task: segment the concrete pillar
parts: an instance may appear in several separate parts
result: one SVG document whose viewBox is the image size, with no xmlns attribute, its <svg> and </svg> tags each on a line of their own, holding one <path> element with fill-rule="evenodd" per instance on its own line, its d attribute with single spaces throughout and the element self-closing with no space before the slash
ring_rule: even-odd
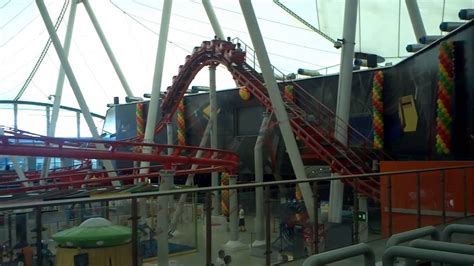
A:
<svg viewBox="0 0 474 266">
<path fill-rule="evenodd" d="M 218 137 L 217 133 L 218 129 L 217 124 L 217 110 L 216 87 L 216 66 L 214 65 L 209 66 L 210 84 L 210 90 L 209 94 L 210 98 L 210 120 L 212 124 L 210 134 L 211 149 L 218 149 Z M 213 191 L 213 216 L 217 216 L 220 215 L 220 195 L 218 191 Z M 218 172 L 212 172 L 211 177 L 212 186 L 219 186 Z"/>
<path fill-rule="evenodd" d="M 336 115 L 340 119 L 336 119 L 335 132 L 335 137 L 338 141 L 347 146 L 348 130 L 347 126 L 349 122 L 352 81 L 353 62 L 357 19 L 357 14 L 358 0 L 346 0 L 345 4 L 343 36 L 343 46 L 342 48 L 337 101 Z M 330 181 L 330 210 L 329 221 L 338 223 L 341 221 L 343 194 L 343 184 L 339 181 Z"/>
<path fill-rule="evenodd" d="M 169 220 L 169 210 L 168 206 L 169 198 L 168 196 L 162 196 L 158 197 L 157 204 L 157 234 L 158 250 L 157 254 L 158 258 L 158 265 L 168 265 L 169 254 L 168 242 Z M 160 170 L 160 191 L 168 191 L 170 188 L 173 181 L 174 175 L 174 171 L 168 170 Z"/>
<path fill-rule="evenodd" d="M 233 250 L 242 249 L 245 245 L 239 241 L 239 229 L 238 225 L 239 215 L 238 217 L 239 209 L 238 198 L 236 189 L 231 189 L 229 192 L 229 222 L 230 220 L 229 229 L 230 229 L 229 240 L 223 247 L 227 250 Z M 229 181 L 229 185 L 235 185 L 237 182 L 237 175 L 230 175 Z"/>
<path fill-rule="evenodd" d="M 259 132 L 256 142 L 254 150 L 255 174 L 255 183 L 261 183 L 264 181 L 263 164 L 263 153 L 262 149 L 268 124 L 270 120 L 270 114 L 266 112 L 263 113 L 263 118 Z M 264 219 L 264 209 L 263 211 L 264 204 L 263 197 L 264 199 L 263 187 L 255 187 L 256 193 L 256 206 L 255 229 L 255 233 L 256 235 L 255 240 L 252 245 L 254 246 L 265 245 Z"/>
</svg>

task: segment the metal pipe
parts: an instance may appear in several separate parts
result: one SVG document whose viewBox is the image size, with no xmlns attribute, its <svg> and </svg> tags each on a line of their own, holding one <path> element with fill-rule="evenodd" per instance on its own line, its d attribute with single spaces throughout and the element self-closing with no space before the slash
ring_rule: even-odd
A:
<svg viewBox="0 0 474 266">
<path fill-rule="evenodd" d="M 105 196 L 101 198 L 83 198 L 69 199 L 53 200 L 45 202 L 41 201 L 17 203 L 5 203 L 0 205 L 0 211 L 12 210 L 16 209 L 29 208 L 40 206 L 44 207 L 66 205 L 74 203 L 111 201 L 128 199 L 133 198 L 141 198 L 166 195 L 170 195 L 188 193 L 195 193 L 219 190 L 238 189 L 245 189 L 258 187 L 287 185 L 291 184 L 306 183 L 317 181 L 327 181 L 345 179 L 363 178 L 380 176 L 380 173 L 370 173 L 366 174 L 324 177 L 310 178 L 303 180 L 297 180 L 299 179 L 264 182 L 260 184 L 250 183 L 244 184 L 240 184 L 233 186 L 204 187 L 200 188 L 194 188 L 161 192 L 145 192 L 129 194 L 119 194 L 111 196 Z M 470 168 L 474 166 L 462 166 L 458 167 L 433 168 L 419 170 L 397 171 L 384 172 L 384 175 L 403 175 L 420 172 L 429 172 L 438 171 L 443 169 L 448 170 Z"/>
<path fill-rule="evenodd" d="M 407 9 L 409 14 L 412 25 L 415 35 L 417 42 L 420 43 L 420 39 L 424 36 L 426 36 L 426 33 L 423 22 L 417 2 L 417 0 L 405 0 Z"/>
<path fill-rule="evenodd" d="M 210 134 L 210 145 L 212 149 L 217 149 L 218 145 L 218 132 L 217 109 L 216 86 L 216 65 L 209 65 L 209 73 L 210 87 L 209 92 L 210 110 L 209 119 L 212 124 Z M 220 194 L 216 191 L 213 196 L 213 215 L 217 217 L 220 213 Z M 219 181 L 218 172 L 211 172 L 211 182 L 212 186 L 219 186 Z"/>
<path fill-rule="evenodd" d="M 443 251 L 439 251 L 433 252 L 433 250 L 423 249 L 410 247 L 400 246 L 393 246 L 385 250 L 383 257 L 383 266 L 394 266 L 394 259 L 397 257 L 425 260 L 439 262 L 455 264 L 474 264 L 474 256 L 462 254 Z"/>
<path fill-rule="evenodd" d="M 443 230 L 441 234 L 441 240 L 447 242 L 451 242 L 452 240 L 452 234 L 456 233 L 469 234 L 474 235 L 474 225 L 455 224 L 451 224 L 446 226 Z"/>
<path fill-rule="evenodd" d="M 157 198 L 157 236 L 158 250 L 157 254 L 158 258 L 158 265 L 168 265 L 169 261 L 169 254 L 168 242 L 169 220 L 169 209 L 168 205 L 169 201 L 169 196 L 162 196 Z M 166 170 L 160 170 L 160 178 L 161 176 L 159 191 L 166 191 L 170 190 L 173 181 L 174 175 L 174 171 Z"/>
<path fill-rule="evenodd" d="M 265 244 L 266 248 L 265 255 L 265 264 L 266 266 L 270 266 L 271 264 L 271 255 L 272 251 L 271 238 L 271 209 L 270 190 L 270 186 L 266 186 L 265 189 Z"/>
<path fill-rule="evenodd" d="M 42 208 L 40 207 L 36 207 L 35 209 L 36 219 L 35 223 L 36 227 L 35 229 L 36 237 L 36 251 L 37 249 L 36 255 L 37 253 L 36 259 L 37 257 L 36 265 L 41 266 L 43 265 L 43 261 L 42 244 Z"/>
<path fill-rule="evenodd" d="M 137 266 L 139 265 L 138 256 L 138 240 L 139 242 L 138 233 L 138 208 L 139 208 L 136 197 L 131 200 L 131 211 L 132 231 L 132 264 L 133 266 Z M 142 208 L 144 207 L 146 206 L 142 206 Z"/>
<path fill-rule="evenodd" d="M 444 242 L 438 241 L 434 241 L 421 239 L 417 239 L 409 243 L 409 247 L 427 249 L 433 251 L 442 251 L 470 255 L 474 254 L 474 246 L 470 245 Z M 416 259 L 406 259 L 406 265 L 415 266 L 416 264 Z"/>
<path fill-rule="evenodd" d="M 442 208 L 442 218 L 443 224 L 446 224 L 446 185 L 445 176 L 445 172 L 444 169 L 441 173 L 441 180 L 440 184 L 441 188 L 441 192 Z"/>
<path fill-rule="evenodd" d="M 210 22 L 215 34 L 219 39 L 224 40 L 225 40 L 225 36 L 224 35 L 221 27 L 218 20 L 211 3 L 210 0 L 202 0 L 203 5 Z"/>
<path fill-rule="evenodd" d="M 278 123 L 285 145 L 297 179 L 302 180 L 306 180 L 307 179 L 303 164 L 289 120 L 280 92 L 273 73 L 272 68 L 266 49 L 253 8 L 251 1 L 245 0 L 239 0 L 242 11 L 259 63 L 267 89 Z M 301 183 L 299 186 L 302 193 L 305 204 L 311 221 L 314 216 L 313 211 L 312 193 L 310 185 L 307 183 Z"/>
<path fill-rule="evenodd" d="M 264 181 L 263 164 L 263 153 L 262 149 L 266 133 L 270 119 L 270 115 L 268 112 L 264 112 L 259 132 L 254 149 L 255 179 L 255 183 L 260 183 Z M 256 189 L 256 207 L 255 228 L 256 238 L 254 243 L 259 244 L 264 241 L 264 221 L 263 200 L 264 196 L 263 193 L 263 189 L 264 188 L 260 187 Z"/>
<path fill-rule="evenodd" d="M 89 0 L 82 0 L 82 1 L 90 19 L 105 50 L 122 85 L 128 97 L 134 97 L 134 96 L 126 80 L 120 67 L 110 46 L 105 36 L 95 15 L 92 8 L 89 3 Z"/>
<path fill-rule="evenodd" d="M 55 29 L 43 0 L 35 0 L 53 44 L 55 48 L 61 63 L 61 65 L 68 79 L 77 101 L 79 105 L 85 120 L 94 139 L 100 139 L 98 132 L 86 102 L 83 96 L 78 83 L 67 58 L 56 33 Z M 104 159 L 103 164 L 107 171 L 111 171 L 108 176 L 116 176 L 116 172 L 112 172 L 114 168 L 111 161 L 105 160 Z M 97 145 L 97 149 L 102 150 L 106 150 L 103 144 Z M 118 182 L 113 182 L 113 186 L 118 186 L 121 184 Z"/>
<path fill-rule="evenodd" d="M 420 228 L 400 233 L 394 235 L 389 238 L 386 243 L 386 249 L 400 244 L 406 242 L 419 238 L 429 236 L 434 240 L 438 240 L 440 239 L 440 235 L 437 229 L 433 226 L 428 226 L 426 227 Z"/>
<path fill-rule="evenodd" d="M 148 109 L 147 119 L 143 142 L 148 143 L 154 143 L 155 128 L 157 120 L 161 86 L 167 42 L 172 6 L 172 0 L 164 0 L 160 28 L 159 39 L 153 79 L 152 92 L 151 98 Z M 148 173 L 148 169 L 144 169 L 150 166 L 150 162 L 141 162 L 140 167 L 142 167 L 139 173 Z M 152 149 L 145 147 L 143 149 L 143 153 L 150 153 Z"/>
<path fill-rule="evenodd" d="M 350 258 L 361 255 L 364 255 L 364 266 L 375 266 L 375 255 L 372 249 L 368 245 L 364 243 L 354 245 L 329 251 L 315 255 L 311 256 L 304 261 L 302 265 L 305 266 L 315 266 L 324 265 L 335 262 Z"/>
<path fill-rule="evenodd" d="M 205 220 L 206 222 L 205 227 L 206 239 L 205 237 L 206 247 L 206 266 L 211 266 L 212 264 L 212 227 L 211 229 L 212 223 L 212 199 L 211 192 L 206 192 L 205 203 Z"/>
<path fill-rule="evenodd" d="M 416 178 L 416 202 L 417 212 L 416 214 L 417 228 L 420 228 L 421 226 L 421 189 L 420 185 L 421 181 L 420 173 L 417 173 Z"/>
</svg>

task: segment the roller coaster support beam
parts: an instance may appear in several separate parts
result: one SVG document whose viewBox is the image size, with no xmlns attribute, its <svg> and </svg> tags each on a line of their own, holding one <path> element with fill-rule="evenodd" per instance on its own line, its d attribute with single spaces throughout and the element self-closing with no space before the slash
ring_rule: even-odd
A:
<svg viewBox="0 0 474 266">
<path fill-rule="evenodd" d="M 167 144 L 170 145 L 174 145 L 174 139 L 173 135 L 174 135 L 173 129 L 173 125 L 170 120 L 166 123 L 167 135 Z M 169 204 L 170 206 L 174 206 L 174 195 L 170 195 L 172 196 L 169 196 Z M 168 155 L 172 155 L 173 152 L 173 148 L 168 148 Z M 173 179 L 171 184 L 173 188 L 174 186 L 174 179 Z"/>
<path fill-rule="evenodd" d="M 155 128 L 157 120 L 157 113 L 159 109 L 159 102 L 164 63 L 168 34 L 171 14 L 172 6 L 172 0 L 165 0 L 163 3 L 163 7 L 161 19 L 159 38 L 154 73 L 151 98 L 148 109 L 148 114 L 144 137 L 144 143 L 154 143 Z M 140 173 L 148 173 L 147 167 L 151 164 L 148 162 L 141 162 L 141 168 Z M 142 153 L 150 153 L 152 149 L 145 147 Z"/>
<path fill-rule="evenodd" d="M 169 200 L 169 196 L 162 196 L 158 197 L 157 212 L 157 227 L 156 231 L 157 235 L 158 251 L 158 265 L 168 265 L 168 255 L 169 251 L 168 244 L 169 216 L 168 206 Z M 160 170 L 160 184 L 159 191 L 169 191 L 174 178 L 174 172 L 169 170 Z"/>
<path fill-rule="evenodd" d="M 237 196 L 238 190 L 236 189 L 231 189 L 229 192 L 229 221 L 230 237 L 227 243 L 223 246 L 223 248 L 230 251 L 235 250 L 239 250 L 247 247 L 243 243 L 239 241 L 239 227 L 238 223 L 239 217 L 239 210 L 240 210 L 238 202 L 238 194 Z M 230 175 L 229 180 L 229 185 L 237 185 L 237 175 Z"/>
<path fill-rule="evenodd" d="M 225 37 L 221 27 L 219 23 L 211 3 L 210 0 L 202 0 L 203 5 L 210 22 L 215 34 L 219 39 L 224 40 L 225 40 Z"/>
<path fill-rule="evenodd" d="M 343 36 L 343 43 L 340 68 L 336 115 L 341 119 L 336 119 L 335 130 L 335 138 L 344 145 L 348 145 L 347 139 L 348 131 L 347 127 L 349 119 L 352 80 L 353 60 L 357 19 L 357 12 L 358 0 L 346 0 L 345 4 Z M 341 221 L 343 194 L 344 189 L 341 181 L 337 180 L 330 183 L 330 210 L 329 221 L 337 223 Z"/>
<path fill-rule="evenodd" d="M 60 107 L 65 78 L 65 73 L 62 67 L 59 70 L 58 78 L 55 92 L 52 112 L 47 134 L 50 138 L 55 136 L 56 127 L 59 114 Z M 71 43 L 74 26 L 77 7 L 77 1 L 72 1 L 71 4 L 66 33 L 64 43 L 64 52 L 66 57 L 68 57 Z M 50 157 L 44 159 L 44 161 L 41 178 L 47 178 L 49 173 Z"/>
<path fill-rule="evenodd" d="M 255 183 L 261 183 L 264 181 L 263 164 L 263 154 L 262 149 L 266 133 L 270 119 L 270 113 L 264 111 L 263 118 L 259 132 L 254 149 L 255 176 Z M 264 219 L 264 214 L 263 210 L 264 202 L 263 200 L 264 196 L 263 191 L 263 187 L 256 187 L 256 211 L 255 226 L 256 238 L 252 246 L 257 246 L 265 244 Z"/>
<path fill-rule="evenodd" d="M 35 0 L 41 15 L 56 51 L 60 60 L 62 68 L 64 69 L 65 73 L 68 78 L 70 84 L 85 120 L 94 139 L 100 139 L 98 132 L 86 102 L 83 96 L 78 83 L 64 51 L 62 47 L 59 39 L 56 33 L 55 29 L 43 0 Z M 104 159 L 103 164 L 107 171 L 110 171 L 108 176 L 116 176 L 116 174 L 113 170 L 112 162 Z M 98 150 L 105 150 L 104 145 L 97 145 Z M 114 186 L 118 186 L 121 184 L 115 181 L 113 184 Z"/>
<path fill-rule="evenodd" d="M 91 21 L 106 52 L 123 87 L 128 97 L 134 97 L 126 79 L 125 78 L 121 69 L 109 44 L 105 36 L 95 15 L 89 3 L 89 0 L 82 0 L 82 1 Z"/>
<path fill-rule="evenodd" d="M 187 194 L 181 194 L 177 205 L 176 211 L 175 211 L 171 221 L 171 230 L 173 234 L 173 232 L 177 226 L 178 221 L 181 215 L 182 215 L 184 204 L 185 203 Z M 205 147 L 210 135 L 209 133 L 212 125 L 212 124 L 210 120 L 209 120 L 206 127 L 200 142 L 199 147 L 201 148 Z M 188 175 L 185 184 L 185 186 L 190 186 L 193 184 L 193 180 L 195 175 L 194 173 Z M 198 150 L 196 154 L 195 158 L 200 158 L 203 154 L 202 150 Z M 198 166 L 197 164 L 193 164 L 191 167 L 191 171 L 192 171 L 196 170 Z"/>
<path fill-rule="evenodd" d="M 263 76 L 279 126 L 288 153 L 297 179 L 307 179 L 304 167 L 289 120 L 279 89 L 275 79 L 265 45 L 262 37 L 251 1 L 247 0 L 239 0 L 240 4 L 257 57 L 262 71 Z M 309 183 L 300 183 L 299 185 L 311 221 L 314 216 L 314 214 L 312 191 Z"/>
<path fill-rule="evenodd" d="M 405 0 L 407 9 L 409 14 L 413 29 L 416 37 L 417 43 L 420 43 L 420 39 L 425 36 L 426 36 L 426 33 L 423 22 L 417 2 L 417 0 Z"/>
<path fill-rule="evenodd" d="M 210 145 L 212 149 L 217 149 L 218 145 L 218 137 L 217 133 L 218 129 L 217 124 L 217 110 L 216 87 L 216 65 L 209 66 L 210 88 L 209 94 L 210 98 L 210 113 L 209 118 L 212 123 L 210 134 L 210 139 L 211 145 Z M 215 191 L 213 195 L 213 216 L 217 216 L 220 215 L 220 195 L 218 191 Z M 211 176 L 211 180 L 212 186 L 218 186 L 219 184 L 218 176 L 219 172 L 212 172 Z"/>
</svg>

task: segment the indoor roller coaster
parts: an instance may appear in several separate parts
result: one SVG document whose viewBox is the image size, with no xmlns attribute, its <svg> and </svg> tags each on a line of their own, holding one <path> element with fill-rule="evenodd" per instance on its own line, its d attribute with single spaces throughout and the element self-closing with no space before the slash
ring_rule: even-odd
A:
<svg viewBox="0 0 474 266">
<path fill-rule="evenodd" d="M 232 152 L 174 145 L 144 144 L 139 137 L 124 141 L 105 141 L 49 138 L 14 130 L 7 130 L 5 135 L 1 137 L 0 154 L 75 158 L 84 160 L 84 171 L 67 172 L 74 169 L 64 169 L 47 178 L 60 181 L 55 184 L 43 184 L 14 189 L 19 190 L 24 189 L 29 190 L 85 184 L 99 182 L 95 180 L 83 180 L 87 172 L 87 159 L 125 160 L 134 161 L 148 161 L 157 164 L 156 168 L 176 169 L 176 176 L 191 173 L 207 173 L 226 170 L 236 171 L 238 156 Z M 327 107 L 295 83 L 288 81 L 295 88 L 294 100 L 283 97 L 293 131 L 298 140 L 303 143 L 301 150 L 303 159 L 310 158 L 321 160 L 328 164 L 333 171 L 342 175 L 367 173 L 372 172 L 372 160 L 379 160 L 385 156 L 381 151 L 372 149 L 372 143 L 349 125 L 343 122 Z M 258 71 L 258 64 L 255 60 L 255 52 L 247 45 L 237 39 L 230 41 L 216 39 L 211 41 L 203 41 L 200 47 L 195 47 L 192 54 L 187 56 L 185 64 L 180 66 L 178 75 L 174 76 L 172 85 L 168 87 L 161 103 L 162 119 L 157 123 L 155 134 L 161 132 L 167 123 L 171 121 L 180 101 L 197 73 L 205 66 L 223 64 L 240 86 L 244 86 L 268 111 L 272 111 L 272 105 L 262 76 Z M 355 184 L 350 181 L 344 181 L 353 186 L 362 194 L 376 200 L 380 198 L 379 180 L 372 178 L 368 178 Z M 156 173 L 137 174 L 138 168 L 114 169 L 115 173 L 127 173 L 114 177 L 101 178 L 102 185 L 106 181 L 129 180 L 137 178 L 156 176 Z M 347 127 L 349 146 L 342 145 L 333 135 L 340 128 Z M 153 150 L 151 154 L 140 153 L 143 146 L 150 146 Z M 1 185 L 24 184 L 24 181 L 4 181 Z M 30 176 L 30 182 L 41 181 L 38 174 Z M 184 169 L 192 164 L 200 165 L 196 170 Z M 74 180 L 65 181 L 62 177 L 77 175 Z M 275 76 L 285 77 L 273 67 Z M 106 150 L 95 150 L 97 145 L 105 146 Z M 200 159 L 195 156 L 199 150 L 204 154 Z M 171 156 L 166 154 L 167 148 L 173 148 Z M 106 176 L 105 170 L 102 176 Z"/>
</svg>

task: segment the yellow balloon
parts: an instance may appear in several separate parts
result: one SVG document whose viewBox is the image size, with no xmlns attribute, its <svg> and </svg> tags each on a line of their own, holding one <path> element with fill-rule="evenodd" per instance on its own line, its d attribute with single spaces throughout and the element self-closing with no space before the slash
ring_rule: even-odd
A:
<svg viewBox="0 0 474 266">
<path fill-rule="evenodd" d="M 239 90 L 239 94 L 242 100 L 246 101 L 250 99 L 251 94 L 250 93 L 246 87 L 241 87 Z"/>
</svg>

